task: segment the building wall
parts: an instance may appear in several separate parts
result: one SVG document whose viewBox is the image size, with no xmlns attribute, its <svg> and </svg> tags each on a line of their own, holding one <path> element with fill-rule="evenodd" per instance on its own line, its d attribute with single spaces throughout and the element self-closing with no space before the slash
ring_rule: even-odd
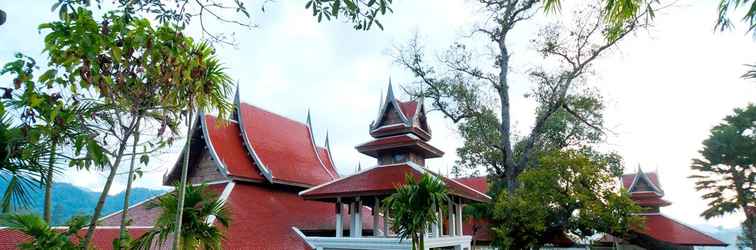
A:
<svg viewBox="0 0 756 250">
<path fill-rule="evenodd" d="M 221 173 L 207 150 L 203 150 L 197 163 L 197 166 L 190 171 L 188 178 L 188 182 L 198 184 L 198 183 L 225 180 L 225 176 Z"/>
</svg>

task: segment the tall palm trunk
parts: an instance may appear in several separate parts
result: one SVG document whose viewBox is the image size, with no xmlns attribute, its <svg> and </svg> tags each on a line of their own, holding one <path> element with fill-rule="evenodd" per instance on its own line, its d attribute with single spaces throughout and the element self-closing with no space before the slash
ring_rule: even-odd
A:
<svg viewBox="0 0 756 250">
<path fill-rule="evenodd" d="M 191 137 L 193 132 L 194 126 L 193 128 L 194 120 L 193 118 L 194 114 L 194 109 L 190 108 L 188 113 L 187 120 L 187 134 L 183 162 L 181 172 L 181 177 L 179 186 L 177 192 L 178 195 L 176 219 L 176 231 L 174 234 L 173 249 L 176 250 L 180 249 L 181 231 L 185 194 L 185 190 L 187 182 L 188 169 L 190 152 L 191 141 Z"/>
<path fill-rule="evenodd" d="M 44 218 L 45 222 L 49 225 L 51 225 L 52 213 L 51 214 L 52 201 L 51 199 L 52 193 L 54 170 L 55 159 L 57 147 L 57 143 L 54 139 L 51 143 L 51 147 L 50 156 L 47 167 L 45 175 L 45 181 L 44 206 L 43 210 Z"/>
<path fill-rule="evenodd" d="M 100 216 L 110 189 L 117 173 L 118 168 L 123 158 L 124 153 L 127 147 L 127 143 L 128 139 L 131 135 L 134 130 L 129 130 L 124 133 L 123 140 L 120 144 L 118 149 L 116 152 L 116 157 L 114 161 L 110 165 L 110 171 L 105 184 L 96 204 L 93 215 L 90 221 L 88 228 L 87 233 L 81 244 L 82 248 L 87 248 L 93 237 L 97 224 L 97 222 Z"/>
<path fill-rule="evenodd" d="M 139 132 L 140 126 L 140 122 L 138 121 L 135 127 L 134 139 L 131 151 L 131 157 L 126 190 L 125 189 L 124 202 L 123 209 L 121 215 L 120 232 L 119 245 L 120 249 L 126 249 L 128 246 L 127 242 L 128 234 L 126 227 L 128 216 L 129 201 L 131 192 L 132 185 L 134 177 L 135 167 L 135 160 L 137 156 L 136 152 L 138 143 L 140 138 L 140 134 Z"/>
</svg>

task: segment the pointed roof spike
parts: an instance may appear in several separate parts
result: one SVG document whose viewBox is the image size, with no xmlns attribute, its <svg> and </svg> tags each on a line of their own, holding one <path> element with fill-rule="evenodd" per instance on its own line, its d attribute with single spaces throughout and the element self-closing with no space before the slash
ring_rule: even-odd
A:
<svg viewBox="0 0 756 250">
<path fill-rule="evenodd" d="M 388 87 L 387 94 L 386 98 L 389 99 L 395 99 L 393 91 L 393 85 L 391 79 L 392 78 L 389 78 L 389 82 Z"/>
<path fill-rule="evenodd" d="M 361 162 L 358 161 L 357 171 L 355 172 L 360 172 L 361 170 Z"/>
<path fill-rule="evenodd" d="M 329 151 L 329 155 L 331 151 L 330 147 L 329 132 L 327 129 L 326 134 L 325 141 L 325 145 L 326 149 Z"/>
<path fill-rule="evenodd" d="M 306 123 L 308 127 L 312 128 L 311 119 L 311 113 L 309 107 L 307 110 L 307 114 Z"/>
</svg>

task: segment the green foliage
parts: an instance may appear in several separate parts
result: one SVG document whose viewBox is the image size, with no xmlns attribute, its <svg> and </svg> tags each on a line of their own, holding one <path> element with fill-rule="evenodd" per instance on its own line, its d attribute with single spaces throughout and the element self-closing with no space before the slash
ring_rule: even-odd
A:
<svg viewBox="0 0 756 250">
<path fill-rule="evenodd" d="M 366 1 L 354 0 L 307 0 L 305 8 L 312 10 L 312 15 L 317 18 L 318 22 L 322 21 L 325 16 L 325 20 L 337 19 L 341 16 L 354 24 L 354 29 L 359 30 L 370 30 L 374 23 L 379 29 L 383 30 L 383 24 L 376 18 L 388 13 L 392 13 L 391 5 L 394 0 L 370 0 Z"/>
<path fill-rule="evenodd" d="M 437 177 L 426 173 L 421 176 L 418 181 L 414 175 L 406 174 L 406 182 L 404 185 L 397 187 L 396 192 L 384 200 L 384 209 L 388 210 L 391 215 L 391 223 L 393 231 L 397 232 L 401 239 L 411 238 L 413 249 L 425 249 L 423 238 L 426 229 L 434 223 L 440 220 L 437 214 L 437 208 L 447 203 L 449 199 L 445 183 Z"/>
<path fill-rule="evenodd" d="M 743 211 L 747 215 L 744 223 L 745 235 L 752 245 L 756 240 L 756 215 L 754 209 L 756 202 L 756 105 L 751 104 L 746 107 L 734 109 L 734 114 L 726 116 L 723 122 L 711 129 L 709 137 L 703 141 L 703 149 L 699 151 L 702 157 L 694 159 L 691 168 L 696 172 L 688 178 L 695 180 L 696 190 L 702 193 L 702 198 L 708 202 L 708 208 L 700 214 L 707 219 L 739 211 Z"/>
<path fill-rule="evenodd" d="M 31 214 L 6 214 L 0 219 L 0 223 L 10 229 L 19 231 L 31 237 L 31 241 L 19 244 L 18 248 L 26 250 L 44 250 L 53 249 L 68 250 L 81 249 L 75 242 L 81 240 L 77 233 L 86 225 L 88 218 L 84 217 L 75 217 L 68 221 L 65 230 L 57 230 L 50 227 L 42 218 L 37 215 Z M 74 238 L 78 240 L 73 241 Z"/>
<path fill-rule="evenodd" d="M 744 0 L 720 0 L 718 8 L 718 18 L 715 27 L 718 28 L 722 31 L 729 28 L 732 28 L 733 24 L 729 16 L 736 10 L 743 7 L 747 8 L 747 10 L 741 19 L 741 20 L 747 24 L 749 28 L 749 32 L 753 31 L 756 27 L 756 1 Z"/>
<path fill-rule="evenodd" d="M 230 210 L 218 199 L 218 195 L 209 190 L 205 184 L 197 186 L 187 186 L 185 190 L 185 199 L 182 216 L 181 246 L 178 249 L 221 249 L 221 244 L 225 234 L 215 225 L 218 224 L 226 228 L 231 223 Z M 178 203 L 178 198 L 176 192 L 171 192 L 146 205 L 148 209 L 160 208 L 161 213 L 157 219 L 153 228 L 134 242 L 131 249 L 150 249 L 156 245 L 159 247 L 163 245 L 171 234 L 175 232 L 176 228 L 175 218 L 177 213 Z M 208 218 L 213 216 L 216 223 L 212 224 L 207 223 Z"/>
<path fill-rule="evenodd" d="M 603 0 L 602 16 L 603 15 L 608 27 L 605 35 L 608 40 L 614 40 L 618 39 L 620 34 L 626 29 L 627 24 L 632 22 L 637 18 L 639 13 L 644 11 L 648 14 L 647 18 L 655 18 L 654 10 L 651 5 L 660 1 L 656 0 Z M 548 12 L 550 11 L 557 12 L 561 7 L 562 0 L 546 0 L 544 3 L 544 10 Z"/>
<path fill-rule="evenodd" d="M 582 238 L 601 233 L 608 233 L 619 236 L 623 235 L 633 226 L 637 226 L 641 219 L 633 215 L 641 209 L 631 200 L 627 191 L 615 192 L 613 188 L 615 179 L 607 162 L 594 160 L 575 150 L 545 152 L 540 158 L 538 166 L 527 169 L 519 178 L 523 186 L 510 195 L 505 189 L 498 194 L 492 211 L 496 244 L 505 249 L 514 249 L 537 248 L 543 245 L 545 240 L 555 235 L 567 232 Z"/>
</svg>

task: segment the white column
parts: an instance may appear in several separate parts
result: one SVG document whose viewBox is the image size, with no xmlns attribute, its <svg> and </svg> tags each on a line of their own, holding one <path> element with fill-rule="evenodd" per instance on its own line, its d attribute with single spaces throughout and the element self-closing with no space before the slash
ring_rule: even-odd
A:
<svg viewBox="0 0 756 250">
<path fill-rule="evenodd" d="M 362 237 L 362 220 L 361 222 L 362 217 L 361 214 L 362 202 L 358 196 L 357 198 L 355 206 L 355 215 L 356 213 L 355 220 L 355 230 L 356 236 L 354 237 Z"/>
<path fill-rule="evenodd" d="M 356 234 L 356 226 L 355 222 L 357 221 L 356 217 L 357 218 L 356 214 L 357 214 L 355 207 L 355 201 L 351 201 L 349 205 L 350 219 L 350 227 L 349 231 L 350 233 L 350 237 L 357 237 Z"/>
<path fill-rule="evenodd" d="M 451 199 L 451 197 L 448 201 L 448 232 L 447 232 L 449 236 L 456 236 L 455 216 L 454 215 L 455 211 L 454 210 L 454 205 Z"/>
<path fill-rule="evenodd" d="M 379 220 L 380 204 L 380 200 L 376 197 L 374 197 L 374 204 L 372 209 L 373 221 L 373 236 L 382 236 L 382 234 L 379 229 Z"/>
<path fill-rule="evenodd" d="M 337 198 L 336 209 L 336 237 L 343 237 L 343 218 L 342 212 L 343 206 L 340 198 L 341 197 Z"/>
<path fill-rule="evenodd" d="M 439 206 L 437 210 L 438 211 L 438 215 L 437 220 L 438 218 L 438 223 L 439 236 L 443 236 L 444 235 L 443 228 L 444 217 L 443 216 L 443 208 L 442 204 L 439 204 Z"/>
<path fill-rule="evenodd" d="M 435 221 L 431 226 L 432 237 L 438 238 L 440 236 L 439 232 L 439 228 L 438 223 L 439 225 L 440 217 L 439 219 L 439 220 Z M 433 205 L 433 209 L 437 215 L 437 216 L 441 217 L 438 214 L 438 210 L 435 205 L 434 207 Z"/>
<path fill-rule="evenodd" d="M 384 210 L 383 222 L 384 222 L 383 226 L 384 230 L 384 236 L 389 237 L 389 213 L 388 208 L 385 212 Z"/>
<path fill-rule="evenodd" d="M 461 199 L 459 203 L 458 203 L 456 208 L 457 212 L 457 218 L 456 216 L 457 221 L 456 226 L 457 224 L 457 231 L 459 236 L 462 236 L 463 234 L 463 215 L 462 211 L 463 205 L 461 201 Z"/>
</svg>

